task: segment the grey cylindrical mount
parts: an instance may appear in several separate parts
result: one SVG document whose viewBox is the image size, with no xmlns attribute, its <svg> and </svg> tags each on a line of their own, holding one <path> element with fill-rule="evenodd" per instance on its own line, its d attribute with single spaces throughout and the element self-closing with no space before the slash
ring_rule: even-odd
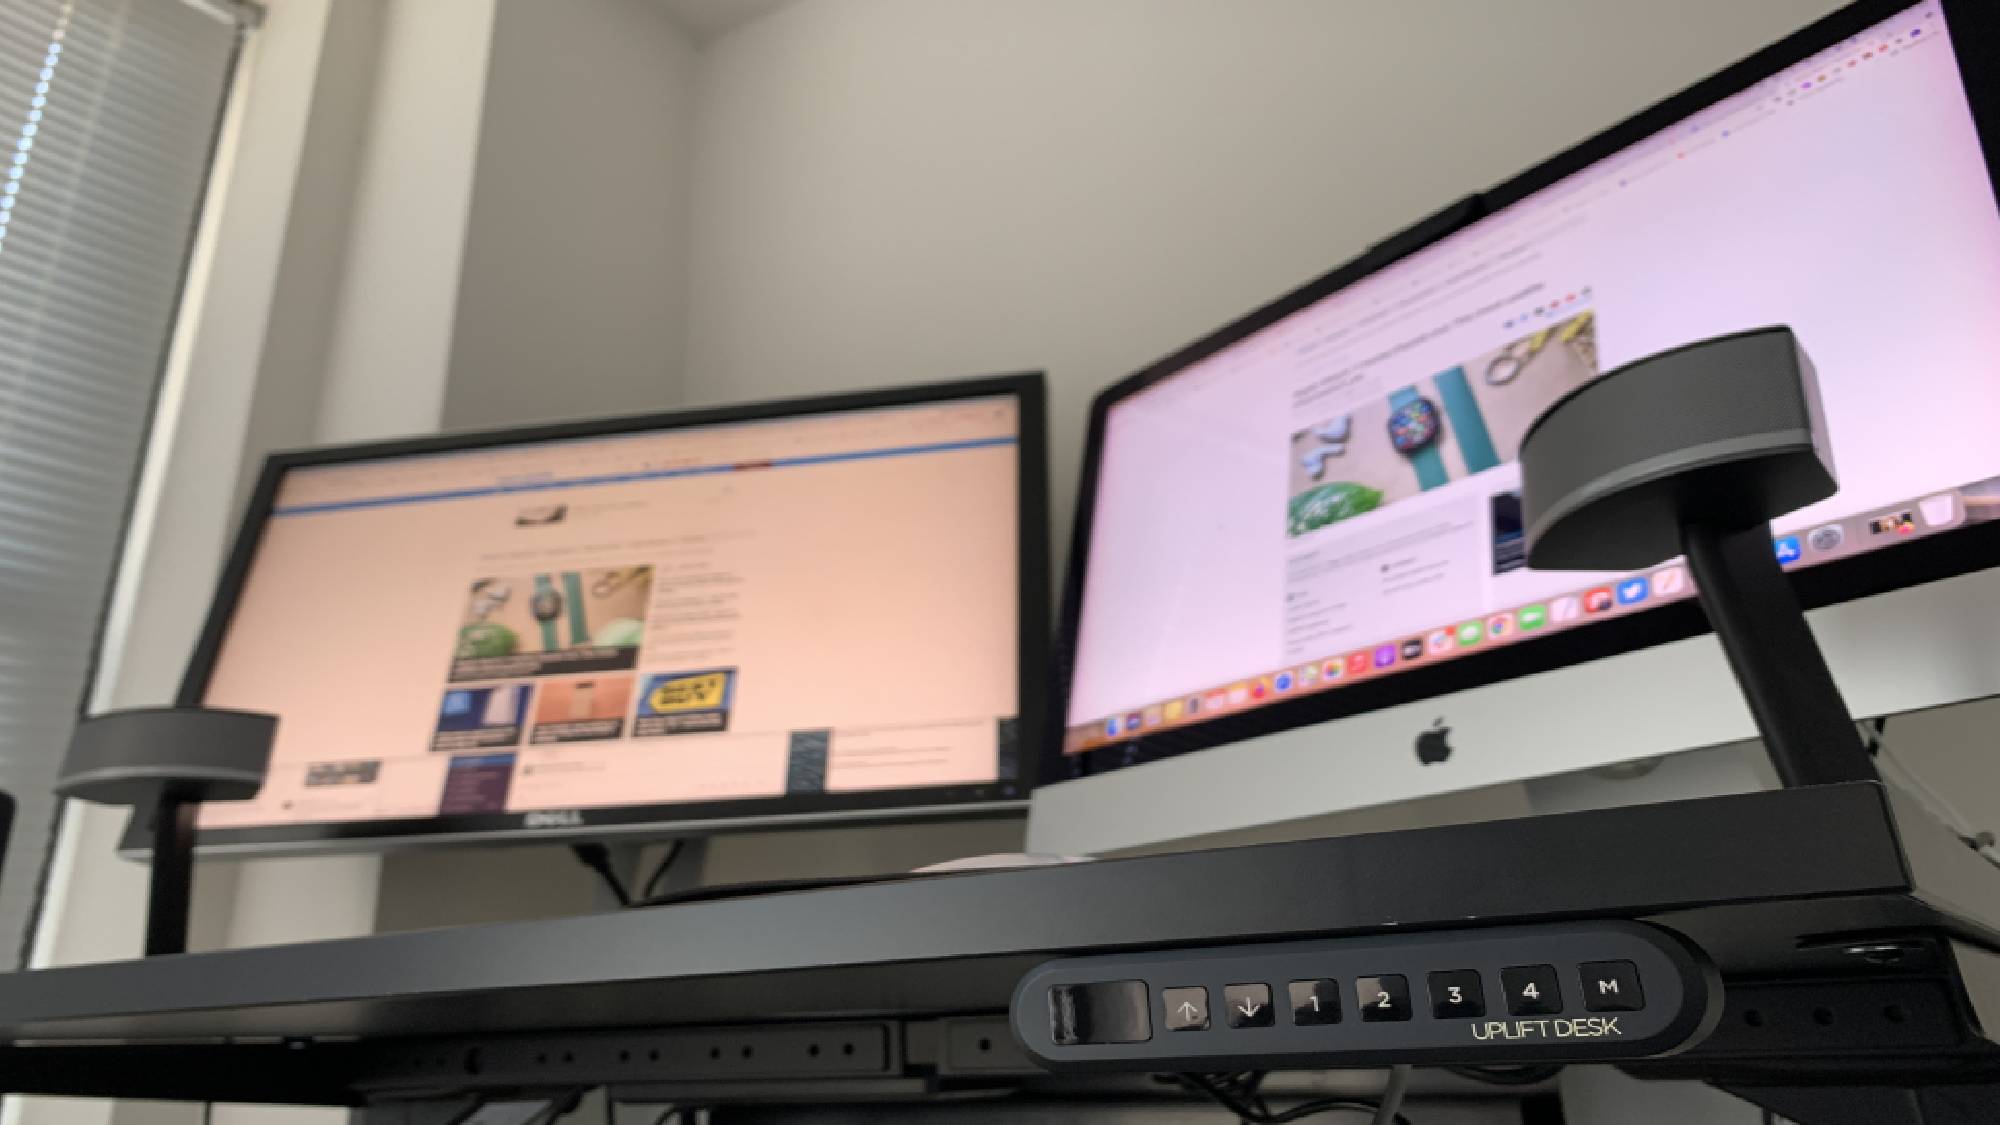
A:
<svg viewBox="0 0 2000 1125">
<path fill-rule="evenodd" d="M 75 728 L 55 791 L 60 795 L 105 805 L 145 806 L 167 795 L 193 802 L 244 800 L 255 796 L 263 784 L 277 721 L 274 716 L 240 711 L 187 708 L 140 708 L 83 718 Z"/>
<path fill-rule="evenodd" d="M 1789 786 L 1876 779 L 1875 771 L 1775 552 L 1769 520 L 1834 494 L 1836 484 L 1812 365 L 1789 328 L 1775 327 L 1715 338 L 1635 361 L 1586 384 L 1557 402 L 1530 427 L 1521 445 L 1522 503 L 1530 566 L 1542 569 L 1632 570 L 1684 553 L 1701 603 L 1720 641 L 1780 777 Z"/>
<path fill-rule="evenodd" d="M 74 731 L 56 787 L 58 795 L 106 805 L 129 806 L 149 825 L 153 842 L 146 943 L 148 957 L 185 951 L 197 810 L 202 802 L 250 800 L 263 785 L 277 723 L 275 716 L 247 712 L 196 708 L 149 708 L 114 712 L 82 719 Z"/>
<path fill-rule="evenodd" d="M 1531 566 L 1542 569 L 1629 569 L 1647 566 L 1682 552 L 1681 528 L 1692 520 L 1723 528 L 1749 528 L 1832 495 L 1836 487 L 1813 366 L 1788 327 L 1770 327 L 1707 340 L 1637 360 L 1583 385 L 1550 407 L 1524 435 L 1520 455 L 1524 523 Z"/>
</svg>

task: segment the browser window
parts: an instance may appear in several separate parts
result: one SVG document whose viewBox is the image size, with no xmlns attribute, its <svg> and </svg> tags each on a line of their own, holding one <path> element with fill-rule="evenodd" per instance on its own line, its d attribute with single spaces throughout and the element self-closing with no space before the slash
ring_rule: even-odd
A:
<svg viewBox="0 0 2000 1125">
<path fill-rule="evenodd" d="M 282 481 L 208 683 L 205 704 L 274 712 L 282 717 L 266 787 L 255 801 L 204 806 L 204 828 L 695 802 L 984 783 L 1009 770 L 1018 700 L 1018 401 L 1000 397 L 292 468 Z"/>
<path fill-rule="evenodd" d="M 1562 395 L 1629 361 L 1711 336 L 1777 324 L 1792 326 L 1817 367 L 1842 488 L 1836 496 L 1781 520 L 1773 550 L 1785 566 L 1805 566 L 1961 525 L 2000 473 L 1989 421 L 2000 414 L 1992 357 L 2000 352 L 2000 217 L 1944 23 L 1935 5 L 1923 5 L 1764 81 L 1113 403 L 1105 420 L 1064 749 L 1086 751 L 1150 730 L 1378 677 L 1692 596 L 1686 571 L 1673 559 L 1638 575 L 1541 572 L 1526 569 L 1516 456 L 1528 426 Z"/>
</svg>

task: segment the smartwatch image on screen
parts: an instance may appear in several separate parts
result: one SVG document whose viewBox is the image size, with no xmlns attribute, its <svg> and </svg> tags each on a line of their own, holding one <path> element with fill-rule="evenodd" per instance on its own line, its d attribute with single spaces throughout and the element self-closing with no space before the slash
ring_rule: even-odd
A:
<svg viewBox="0 0 2000 1125">
<path fill-rule="evenodd" d="M 535 592 L 530 603 L 531 613 L 540 625 L 543 638 L 543 646 L 546 651 L 556 651 L 560 646 L 556 621 L 561 615 L 564 603 L 563 595 L 556 591 L 549 575 L 541 574 L 534 577 Z"/>
<path fill-rule="evenodd" d="M 1440 415 L 1436 404 L 1418 394 L 1414 387 L 1403 387 L 1392 393 L 1390 399 L 1392 407 L 1387 424 L 1392 447 L 1410 461 L 1417 475 L 1420 488 L 1427 490 L 1444 485 L 1448 479 L 1441 455 L 1436 447 L 1441 428 Z"/>
</svg>

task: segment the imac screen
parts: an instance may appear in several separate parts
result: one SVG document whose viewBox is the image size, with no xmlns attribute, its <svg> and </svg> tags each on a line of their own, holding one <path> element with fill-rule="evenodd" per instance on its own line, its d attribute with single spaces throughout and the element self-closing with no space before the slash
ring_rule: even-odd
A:
<svg viewBox="0 0 2000 1125">
<path fill-rule="evenodd" d="M 1063 739 L 1067 754 L 1086 754 L 1304 695 L 1337 691 L 1559 632 L 1585 629 L 1692 596 L 1688 573 L 1676 559 L 1633 574 L 1540 573 L 1526 569 L 1516 456 L 1523 433 L 1542 411 L 1576 386 L 1639 357 L 1704 338 L 1774 324 L 1793 326 L 1817 368 L 1841 488 L 1836 496 L 1779 521 L 1773 549 L 1786 568 L 1807 568 L 1990 519 L 2000 504 L 2000 316 L 2000 213 L 1942 10 L 1928 2 L 1773 75 L 1110 402 L 1102 426 Z"/>
</svg>

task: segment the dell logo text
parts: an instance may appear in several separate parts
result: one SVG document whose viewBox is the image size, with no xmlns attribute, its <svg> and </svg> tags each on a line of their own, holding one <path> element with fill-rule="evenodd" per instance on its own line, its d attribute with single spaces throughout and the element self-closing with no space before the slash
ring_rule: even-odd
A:
<svg viewBox="0 0 2000 1125">
<path fill-rule="evenodd" d="M 523 814 L 522 824 L 524 828 L 533 829 L 573 827 L 582 827 L 585 822 L 580 810 L 562 810 L 530 811 Z"/>
</svg>

